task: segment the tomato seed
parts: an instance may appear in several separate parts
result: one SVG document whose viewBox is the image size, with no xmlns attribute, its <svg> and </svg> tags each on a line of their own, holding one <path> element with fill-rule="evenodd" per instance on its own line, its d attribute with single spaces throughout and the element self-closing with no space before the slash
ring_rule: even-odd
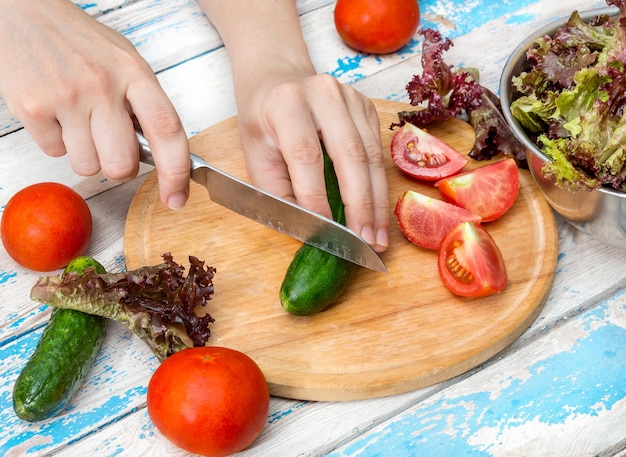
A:
<svg viewBox="0 0 626 457">
<path fill-rule="evenodd" d="M 454 254 L 450 254 L 446 259 L 446 265 L 451 273 L 460 281 L 467 283 L 471 283 L 474 279 L 472 274 L 470 270 L 469 270 L 460 263 Z"/>
<path fill-rule="evenodd" d="M 432 154 L 428 152 L 420 151 L 417 146 L 418 140 L 413 141 L 409 141 L 406 146 L 406 156 L 411 161 L 422 167 L 429 168 L 437 168 L 442 166 L 449 162 L 449 160 L 444 154 Z"/>
</svg>

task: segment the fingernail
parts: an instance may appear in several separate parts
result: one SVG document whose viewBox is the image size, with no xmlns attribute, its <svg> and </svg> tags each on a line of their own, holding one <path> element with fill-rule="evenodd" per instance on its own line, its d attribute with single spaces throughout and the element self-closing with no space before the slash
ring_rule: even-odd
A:
<svg viewBox="0 0 626 457">
<path fill-rule="evenodd" d="M 388 234 L 388 230 L 384 229 L 378 229 L 376 233 L 376 245 L 384 249 L 388 248 L 388 240 L 389 242 Z"/>
<path fill-rule="evenodd" d="M 183 208 L 187 200 L 187 195 L 183 192 L 179 192 L 173 194 L 168 197 L 167 203 L 169 208 L 173 210 L 179 210 Z"/>
<path fill-rule="evenodd" d="M 371 245 L 375 244 L 376 241 L 374 236 L 374 232 L 372 227 L 366 226 L 367 227 L 363 227 L 360 234 L 363 239 L 369 244 Z"/>
</svg>

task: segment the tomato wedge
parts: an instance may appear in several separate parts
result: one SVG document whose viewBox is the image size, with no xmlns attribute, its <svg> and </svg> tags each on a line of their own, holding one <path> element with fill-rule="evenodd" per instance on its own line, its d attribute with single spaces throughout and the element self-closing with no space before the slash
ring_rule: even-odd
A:
<svg viewBox="0 0 626 457">
<path fill-rule="evenodd" d="M 507 284 L 507 273 L 502 255 L 493 238 L 483 226 L 469 222 L 463 222 L 457 226 L 444 237 L 438 255 L 438 268 L 441 279 L 446 287 L 456 295 L 467 297 L 483 297 L 497 293 L 505 289 Z"/>
<path fill-rule="evenodd" d="M 468 162 L 467 158 L 433 135 L 409 123 L 405 123 L 395 134 L 391 143 L 391 155 L 394 162 L 404 173 L 416 179 L 427 181 L 435 181 L 458 173 Z"/>
<path fill-rule="evenodd" d="M 464 172 L 441 180 L 435 183 L 444 200 L 466 209 L 481 216 L 483 222 L 493 221 L 503 215 L 513 204 L 519 192 L 520 184 L 518 169 L 514 159 L 505 159 L 494 163 Z"/>
<path fill-rule="evenodd" d="M 396 204 L 395 213 L 400 229 L 408 240 L 421 247 L 434 250 L 438 249 L 444 236 L 457 225 L 464 221 L 474 222 L 478 224 L 482 221 L 480 217 L 464 209 L 449 203 L 419 193 L 408 189 L 401 196 Z"/>
</svg>

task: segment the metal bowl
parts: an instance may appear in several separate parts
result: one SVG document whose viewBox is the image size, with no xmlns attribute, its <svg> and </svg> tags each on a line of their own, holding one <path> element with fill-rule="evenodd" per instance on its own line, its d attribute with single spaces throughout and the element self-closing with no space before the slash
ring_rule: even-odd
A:
<svg viewBox="0 0 626 457">
<path fill-rule="evenodd" d="M 574 226 L 602 242 L 626 249 L 626 192 L 606 188 L 590 191 L 573 191 L 557 187 L 552 180 L 543 176 L 541 170 L 543 163 L 551 159 L 544 155 L 511 114 L 510 109 L 513 94 L 512 77 L 520 74 L 528 65 L 526 61 L 526 52 L 538 38 L 547 35 L 552 36 L 560 26 L 567 22 L 569 16 L 551 23 L 540 29 L 523 41 L 514 51 L 505 65 L 500 82 L 500 95 L 503 113 L 516 137 L 525 145 L 530 172 L 551 207 Z M 583 20 L 589 20 L 598 15 L 608 14 L 612 15 L 617 13 L 617 8 L 601 8 L 579 13 Z"/>
</svg>

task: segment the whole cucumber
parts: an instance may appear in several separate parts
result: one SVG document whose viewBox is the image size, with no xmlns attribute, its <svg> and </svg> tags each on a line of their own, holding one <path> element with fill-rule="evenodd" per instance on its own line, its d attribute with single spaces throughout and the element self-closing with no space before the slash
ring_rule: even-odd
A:
<svg viewBox="0 0 626 457">
<path fill-rule="evenodd" d="M 279 296 L 282 308 L 291 314 L 301 316 L 310 315 L 321 311 L 336 301 L 345 290 L 358 268 L 358 265 L 304 243 L 296 253 L 288 268 L 280 288 Z M 327 195 L 334 221 L 345 224 L 345 211 L 332 161 L 324 149 L 324 172 Z"/>
<path fill-rule="evenodd" d="M 26 421 L 33 422 L 50 418 L 66 408 L 75 394 L 82 385 L 87 374 L 94 362 L 105 337 L 105 319 L 78 311 L 55 308 L 33 353 L 15 382 L 13 393 L 13 406 L 17 416 Z M 91 257 L 82 256 L 70 261 L 64 272 L 74 271 L 80 274 L 88 267 L 93 267 L 97 273 L 106 274 L 105 268 Z"/>
</svg>

